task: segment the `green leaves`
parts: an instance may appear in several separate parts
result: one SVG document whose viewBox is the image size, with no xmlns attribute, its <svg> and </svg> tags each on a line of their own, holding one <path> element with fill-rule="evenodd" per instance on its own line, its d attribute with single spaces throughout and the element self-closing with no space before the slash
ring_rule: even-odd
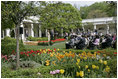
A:
<svg viewBox="0 0 118 79">
<path fill-rule="evenodd" d="M 53 3 L 47 3 L 47 6 L 46 4 L 45 7 L 41 8 L 40 19 L 41 23 L 42 22 L 41 24 L 43 28 L 49 28 L 53 29 L 55 28 L 59 28 L 63 27 L 65 29 L 71 29 L 72 27 L 75 28 L 78 26 L 75 26 L 81 23 L 81 18 L 78 10 L 71 5 L 70 4 L 66 4 L 61 2 L 56 2 L 58 3 L 51 2 Z M 41 5 L 43 6 L 45 5 L 43 5 Z"/>
</svg>

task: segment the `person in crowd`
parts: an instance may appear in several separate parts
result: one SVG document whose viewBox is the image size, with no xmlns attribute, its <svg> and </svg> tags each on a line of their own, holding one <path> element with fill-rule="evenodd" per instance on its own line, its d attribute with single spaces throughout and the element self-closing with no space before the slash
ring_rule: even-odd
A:
<svg viewBox="0 0 118 79">
<path fill-rule="evenodd" d="M 68 34 L 69 33 L 65 32 L 65 37 L 64 37 L 67 41 L 68 39 Z"/>
<path fill-rule="evenodd" d="M 117 37 L 115 32 L 112 37 L 113 39 L 113 43 L 112 41 L 113 46 L 111 46 L 115 49 L 116 49 L 117 41 Z"/>
<path fill-rule="evenodd" d="M 99 36 L 100 35 L 96 35 L 95 40 L 93 44 L 95 45 L 95 47 L 99 48 L 100 41 Z"/>
<path fill-rule="evenodd" d="M 78 49 L 82 49 L 86 47 L 92 50 L 96 48 L 95 47 L 103 49 L 109 47 L 116 48 L 117 46 L 116 47 L 117 38 L 115 33 L 113 36 L 110 34 L 103 35 L 101 31 L 99 34 L 96 30 L 97 33 L 95 33 L 91 31 L 88 35 L 87 31 L 86 33 L 84 32 L 78 33 L 82 35 L 77 35 L 73 33 L 70 34 L 70 38 L 71 38 L 69 42 L 69 43 L 66 44 L 67 48 L 69 47 L 72 48 L 76 47 Z"/>
<path fill-rule="evenodd" d="M 80 39 L 79 43 L 77 45 L 76 43 L 76 48 L 79 49 L 84 49 L 85 45 L 85 36 L 83 35 Z"/>
<path fill-rule="evenodd" d="M 112 45 L 112 38 L 110 34 L 106 34 L 105 37 L 105 41 L 103 41 L 102 46 L 103 49 L 109 47 L 113 46 Z"/>
<path fill-rule="evenodd" d="M 74 43 L 75 41 L 74 36 L 71 36 L 70 39 L 70 41 L 66 43 L 66 49 L 73 48 L 74 48 Z"/>
</svg>

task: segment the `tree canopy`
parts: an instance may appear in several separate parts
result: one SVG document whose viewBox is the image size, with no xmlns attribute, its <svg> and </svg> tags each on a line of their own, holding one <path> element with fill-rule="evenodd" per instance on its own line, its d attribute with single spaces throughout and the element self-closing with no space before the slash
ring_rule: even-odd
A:
<svg viewBox="0 0 118 79">
<path fill-rule="evenodd" d="M 23 19 L 27 16 L 28 16 L 36 14 L 36 10 L 37 8 L 38 10 L 38 6 L 36 9 L 35 3 L 35 2 L 30 1 L 32 2 L 15 1 L 2 1 L 1 4 L 1 16 L 2 20 L 1 18 L 2 22 L 1 25 L 2 23 L 2 28 L 4 29 L 8 28 L 12 28 L 16 26 L 17 24 L 21 23 Z"/>
<path fill-rule="evenodd" d="M 91 15 L 94 14 L 94 16 L 96 16 L 97 18 L 100 18 L 100 17 L 107 17 L 108 16 L 108 17 L 117 16 L 115 15 L 115 10 L 117 9 L 117 2 L 113 2 L 111 3 L 110 1 L 107 1 L 108 2 L 104 1 L 104 2 L 97 2 L 89 6 L 80 7 L 80 14 L 81 14 L 81 17 L 82 19 L 87 19 L 87 18 L 96 18 Z M 101 14 L 98 16 L 98 14 Z M 91 13 L 93 13 L 91 14 Z M 97 13 L 98 12 L 98 13 Z M 96 13 L 97 13 L 97 14 Z"/>
<path fill-rule="evenodd" d="M 80 26 L 81 26 L 81 19 L 79 11 L 74 7 L 70 4 L 68 4 L 60 2 L 42 2 L 42 3 L 41 7 L 42 6 L 40 10 L 40 19 L 41 25 L 43 28 L 54 29 L 59 30 L 57 31 L 61 30 L 56 28 L 61 28 L 61 27 L 65 29 L 69 29 L 76 28 Z"/>
</svg>

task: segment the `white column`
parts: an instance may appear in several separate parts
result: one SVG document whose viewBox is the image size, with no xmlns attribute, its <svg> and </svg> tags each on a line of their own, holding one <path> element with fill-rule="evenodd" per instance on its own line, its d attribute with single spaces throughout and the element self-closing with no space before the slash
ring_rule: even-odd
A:
<svg viewBox="0 0 118 79">
<path fill-rule="evenodd" d="M 61 35 L 63 38 L 63 28 L 61 28 L 61 33 L 62 31 Z"/>
<path fill-rule="evenodd" d="M 6 29 L 6 36 L 9 36 L 10 38 L 10 29 Z"/>
<path fill-rule="evenodd" d="M 83 24 L 82 23 L 82 28 L 85 33 L 85 29 Z"/>
<path fill-rule="evenodd" d="M 71 29 L 71 32 L 73 32 L 73 29 Z"/>
<path fill-rule="evenodd" d="M 46 31 L 46 38 L 48 36 L 47 29 L 46 29 L 45 33 Z"/>
<path fill-rule="evenodd" d="M 94 30 L 96 30 L 96 25 L 94 23 Z"/>
<path fill-rule="evenodd" d="M 107 34 L 109 34 L 109 25 L 107 23 Z"/>
<path fill-rule="evenodd" d="M 3 39 L 4 37 L 4 30 L 2 31 L 3 35 Z"/>
<path fill-rule="evenodd" d="M 23 27 L 23 34 L 21 35 L 22 37 L 23 42 L 25 39 L 26 39 L 24 35 L 24 27 L 22 22 L 20 26 L 21 27 Z"/>
<path fill-rule="evenodd" d="M 31 26 L 31 36 L 34 37 L 33 25 L 32 23 Z"/>
<path fill-rule="evenodd" d="M 41 26 L 39 24 L 39 37 L 42 37 Z"/>
</svg>

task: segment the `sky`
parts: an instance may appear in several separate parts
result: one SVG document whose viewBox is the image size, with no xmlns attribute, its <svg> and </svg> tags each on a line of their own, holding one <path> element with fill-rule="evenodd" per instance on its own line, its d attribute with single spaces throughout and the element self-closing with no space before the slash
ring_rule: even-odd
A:
<svg viewBox="0 0 118 79">
<path fill-rule="evenodd" d="M 73 5 L 74 6 L 75 5 L 79 8 L 82 6 L 89 6 L 94 3 L 97 2 L 102 2 L 100 1 L 63 1 L 61 2 L 68 3 L 69 3 Z"/>
</svg>

